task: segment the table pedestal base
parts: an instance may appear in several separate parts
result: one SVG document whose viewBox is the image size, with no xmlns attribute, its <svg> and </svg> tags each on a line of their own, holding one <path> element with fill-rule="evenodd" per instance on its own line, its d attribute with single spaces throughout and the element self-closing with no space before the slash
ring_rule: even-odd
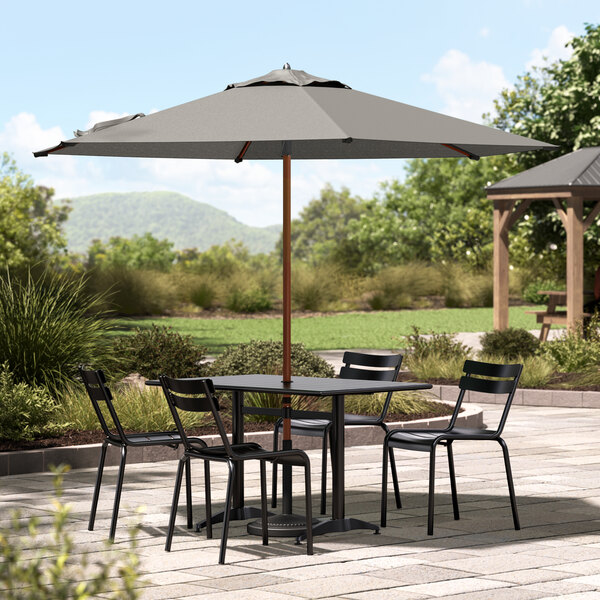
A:
<svg viewBox="0 0 600 600">
<path fill-rule="evenodd" d="M 244 507 L 231 509 L 230 518 L 231 521 L 244 520 L 260 517 L 262 513 L 260 509 L 254 507 L 244 506 Z M 223 522 L 224 516 L 224 512 L 219 512 L 212 516 L 211 521 L 214 524 Z M 197 533 L 206 526 L 206 520 L 196 523 L 195 530 Z M 274 513 L 269 513 L 267 514 L 271 515 Z"/>
<path fill-rule="evenodd" d="M 375 534 L 379 534 L 380 528 L 378 526 L 368 522 L 352 518 L 344 518 L 342 519 L 337 519 L 323 520 L 313 527 L 313 536 L 321 535 L 331 533 L 341 532 L 359 529 L 366 529 L 373 530 Z M 305 530 L 297 536 L 296 540 L 298 543 L 306 539 L 306 532 Z"/>
<path fill-rule="evenodd" d="M 268 519 L 268 528 L 269 536 L 276 537 L 297 537 L 306 532 L 306 519 L 304 515 L 286 514 L 272 515 Z M 250 522 L 247 527 L 248 534 L 262 536 L 262 524 L 261 520 Z M 313 529 L 321 522 L 317 519 L 313 519 Z"/>
</svg>

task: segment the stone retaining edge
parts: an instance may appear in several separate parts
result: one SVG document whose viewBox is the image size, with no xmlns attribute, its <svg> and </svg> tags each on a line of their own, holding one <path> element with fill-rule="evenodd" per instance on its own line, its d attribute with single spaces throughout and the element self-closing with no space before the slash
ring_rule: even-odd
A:
<svg viewBox="0 0 600 600">
<path fill-rule="evenodd" d="M 69 464 L 72 469 L 97 468 L 101 443 L 0 453 L 0 476 L 45 472 L 50 471 L 50 465 Z M 144 463 L 178 459 L 183 454 L 183 447 L 176 450 L 166 447 L 155 446 L 151 447 L 128 447 L 127 464 Z M 379 427 L 367 426 L 346 427 L 346 447 L 383 444 L 384 432 Z M 450 416 L 393 423 L 388 423 L 390 429 L 401 428 L 442 429 L 448 424 Z M 483 427 L 483 411 L 479 406 L 473 404 L 464 406 L 456 425 L 477 428 Z M 258 443 L 266 448 L 272 448 L 273 432 L 248 432 L 245 437 L 246 441 Z M 302 436 L 296 436 L 294 447 L 307 450 L 321 447 L 322 442 L 321 438 Z M 117 447 L 109 446 L 105 462 L 106 467 L 119 465 L 120 453 Z M 218 445 L 222 442 L 217 434 L 201 438 L 210 446 Z M 445 401 L 448 405 L 455 403 Z"/>
</svg>

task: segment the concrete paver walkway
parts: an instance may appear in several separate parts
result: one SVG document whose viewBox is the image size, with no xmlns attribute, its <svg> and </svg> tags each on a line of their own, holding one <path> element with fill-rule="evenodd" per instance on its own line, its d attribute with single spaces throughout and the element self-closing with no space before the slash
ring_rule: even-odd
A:
<svg viewBox="0 0 600 600">
<path fill-rule="evenodd" d="M 140 597 L 147 599 L 200 598 L 214 600 L 286 600 L 303 598 L 388 599 L 505 600 L 559 598 L 583 600 L 600 599 L 600 410 L 514 406 L 504 435 L 511 453 L 522 531 L 513 530 L 500 447 L 496 444 L 469 441 L 454 448 L 461 519 L 453 521 L 444 449 L 439 452 L 437 485 L 435 536 L 426 536 L 427 456 L 421 453 L 396 451 L 404 508 L 389 510 L 388 525 L 378 537 L 365 530 L 316 537 L 314 556 L 306 557 L 304 545 L 296 546 L 290 539 L 272 539 L 268 547 L 246 533 L 245 523 L 232 523 L 226 566 L 217 565 L 219 540 L 185 530 L 184 498 L 170 555 L 163 548 L 176 465 L 175 461 L 127 466 L 116 547 L 127 547 L 126 523 L 135 519 L 135 507 L 145 504 L 138 550 L 146 584 Z M 64 500 L 72 503 L 71 525 L 76 552 L 101 550 L 108 530 L 116 468 L 107 468 L 95 532 L 87 532 L 87 520 L 96 470 L 79 470 L 66 474 Z M 381 447 L 347 448 L 347 515 L 375 522 L 379 519 Z M 0 527 L 9 525 L 10 508 L 21 508 L 24 515 L 41 515 L 42 530 L 50 521 L 52 477 L 49 473 L 0 477 Z M 246 465 L 246 498 L 258 506 L 258 466 Z M 224 498 L 225 470 L 213 465 L 213 500 L 216 511 Z M 195 517 L 203 516 L 202 468 L 195 464 Z M 320 451 L 309 451 L 313 461 L 315 510 L 318 504 Z M 496 405 L 484 405 L 485 422 L 493 424 L 500 414 Z M 220 526 L 215 526 L 215 537 L 220 536 Z"/>
</svg>

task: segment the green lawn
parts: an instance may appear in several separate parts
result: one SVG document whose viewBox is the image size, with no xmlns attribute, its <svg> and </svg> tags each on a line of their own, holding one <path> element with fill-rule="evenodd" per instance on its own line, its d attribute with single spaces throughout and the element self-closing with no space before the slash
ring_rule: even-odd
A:
<svg viewBox="0 0 600 600">
<path fill-rule="evenodd" d="M 346 348 L 373 348 L 390 349 L 402 347 L 400 336 L 411 333 L 413 324 L 424 333 L 491 331 L 493 327 L 492 308 L 472 308 L 466 309 L 412 310 L 363 313 L 342 313 L 334 315 L 296 318 L 292 320 L 292 341 L 302 343 L 311 350 L 320 350 Z M 281 339 L 282 318 L 233 318 L 229 319 L 156 317 L 154 318 L 116 319 L 115 323 L 120 333 L 130 333 L 135 327 L 144 328 L 154 324 L 170 326 L 183 335 L 190 335 L 200 344 L 206 346 L 211 354 L 221 353 L 225 347 L 255 339 Z M 524 314 L 530 307 L 510 307 L 510 326 L 536 330 L 535 316 Z"/>
</svg>

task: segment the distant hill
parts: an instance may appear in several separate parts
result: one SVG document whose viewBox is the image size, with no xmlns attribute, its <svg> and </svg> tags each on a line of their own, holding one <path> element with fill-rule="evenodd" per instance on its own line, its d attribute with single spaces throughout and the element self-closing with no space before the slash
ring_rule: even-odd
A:
<svg viewBox="0 0 600 600">
<path fill-rule="evenodd" d="M 280 234 L 281 226 L 272 226 L 261 228 L 244 225 L 226 212 L 178 193 L 158 192 L 105 193 L 71 199 L 72 210 L 64 227 L 70 251 L 84 253 L 93 239 L 108 241 L 112 236 L 130 237 L 148 232 L 158 239 L 168 239 L 173 242 L 176 249 L 197 248 L 203 251 L 216 244 L 221 245 L 232 239 L 243 242 L 252 253 L 269 252 L 273 250 Z"/>
</svg>

